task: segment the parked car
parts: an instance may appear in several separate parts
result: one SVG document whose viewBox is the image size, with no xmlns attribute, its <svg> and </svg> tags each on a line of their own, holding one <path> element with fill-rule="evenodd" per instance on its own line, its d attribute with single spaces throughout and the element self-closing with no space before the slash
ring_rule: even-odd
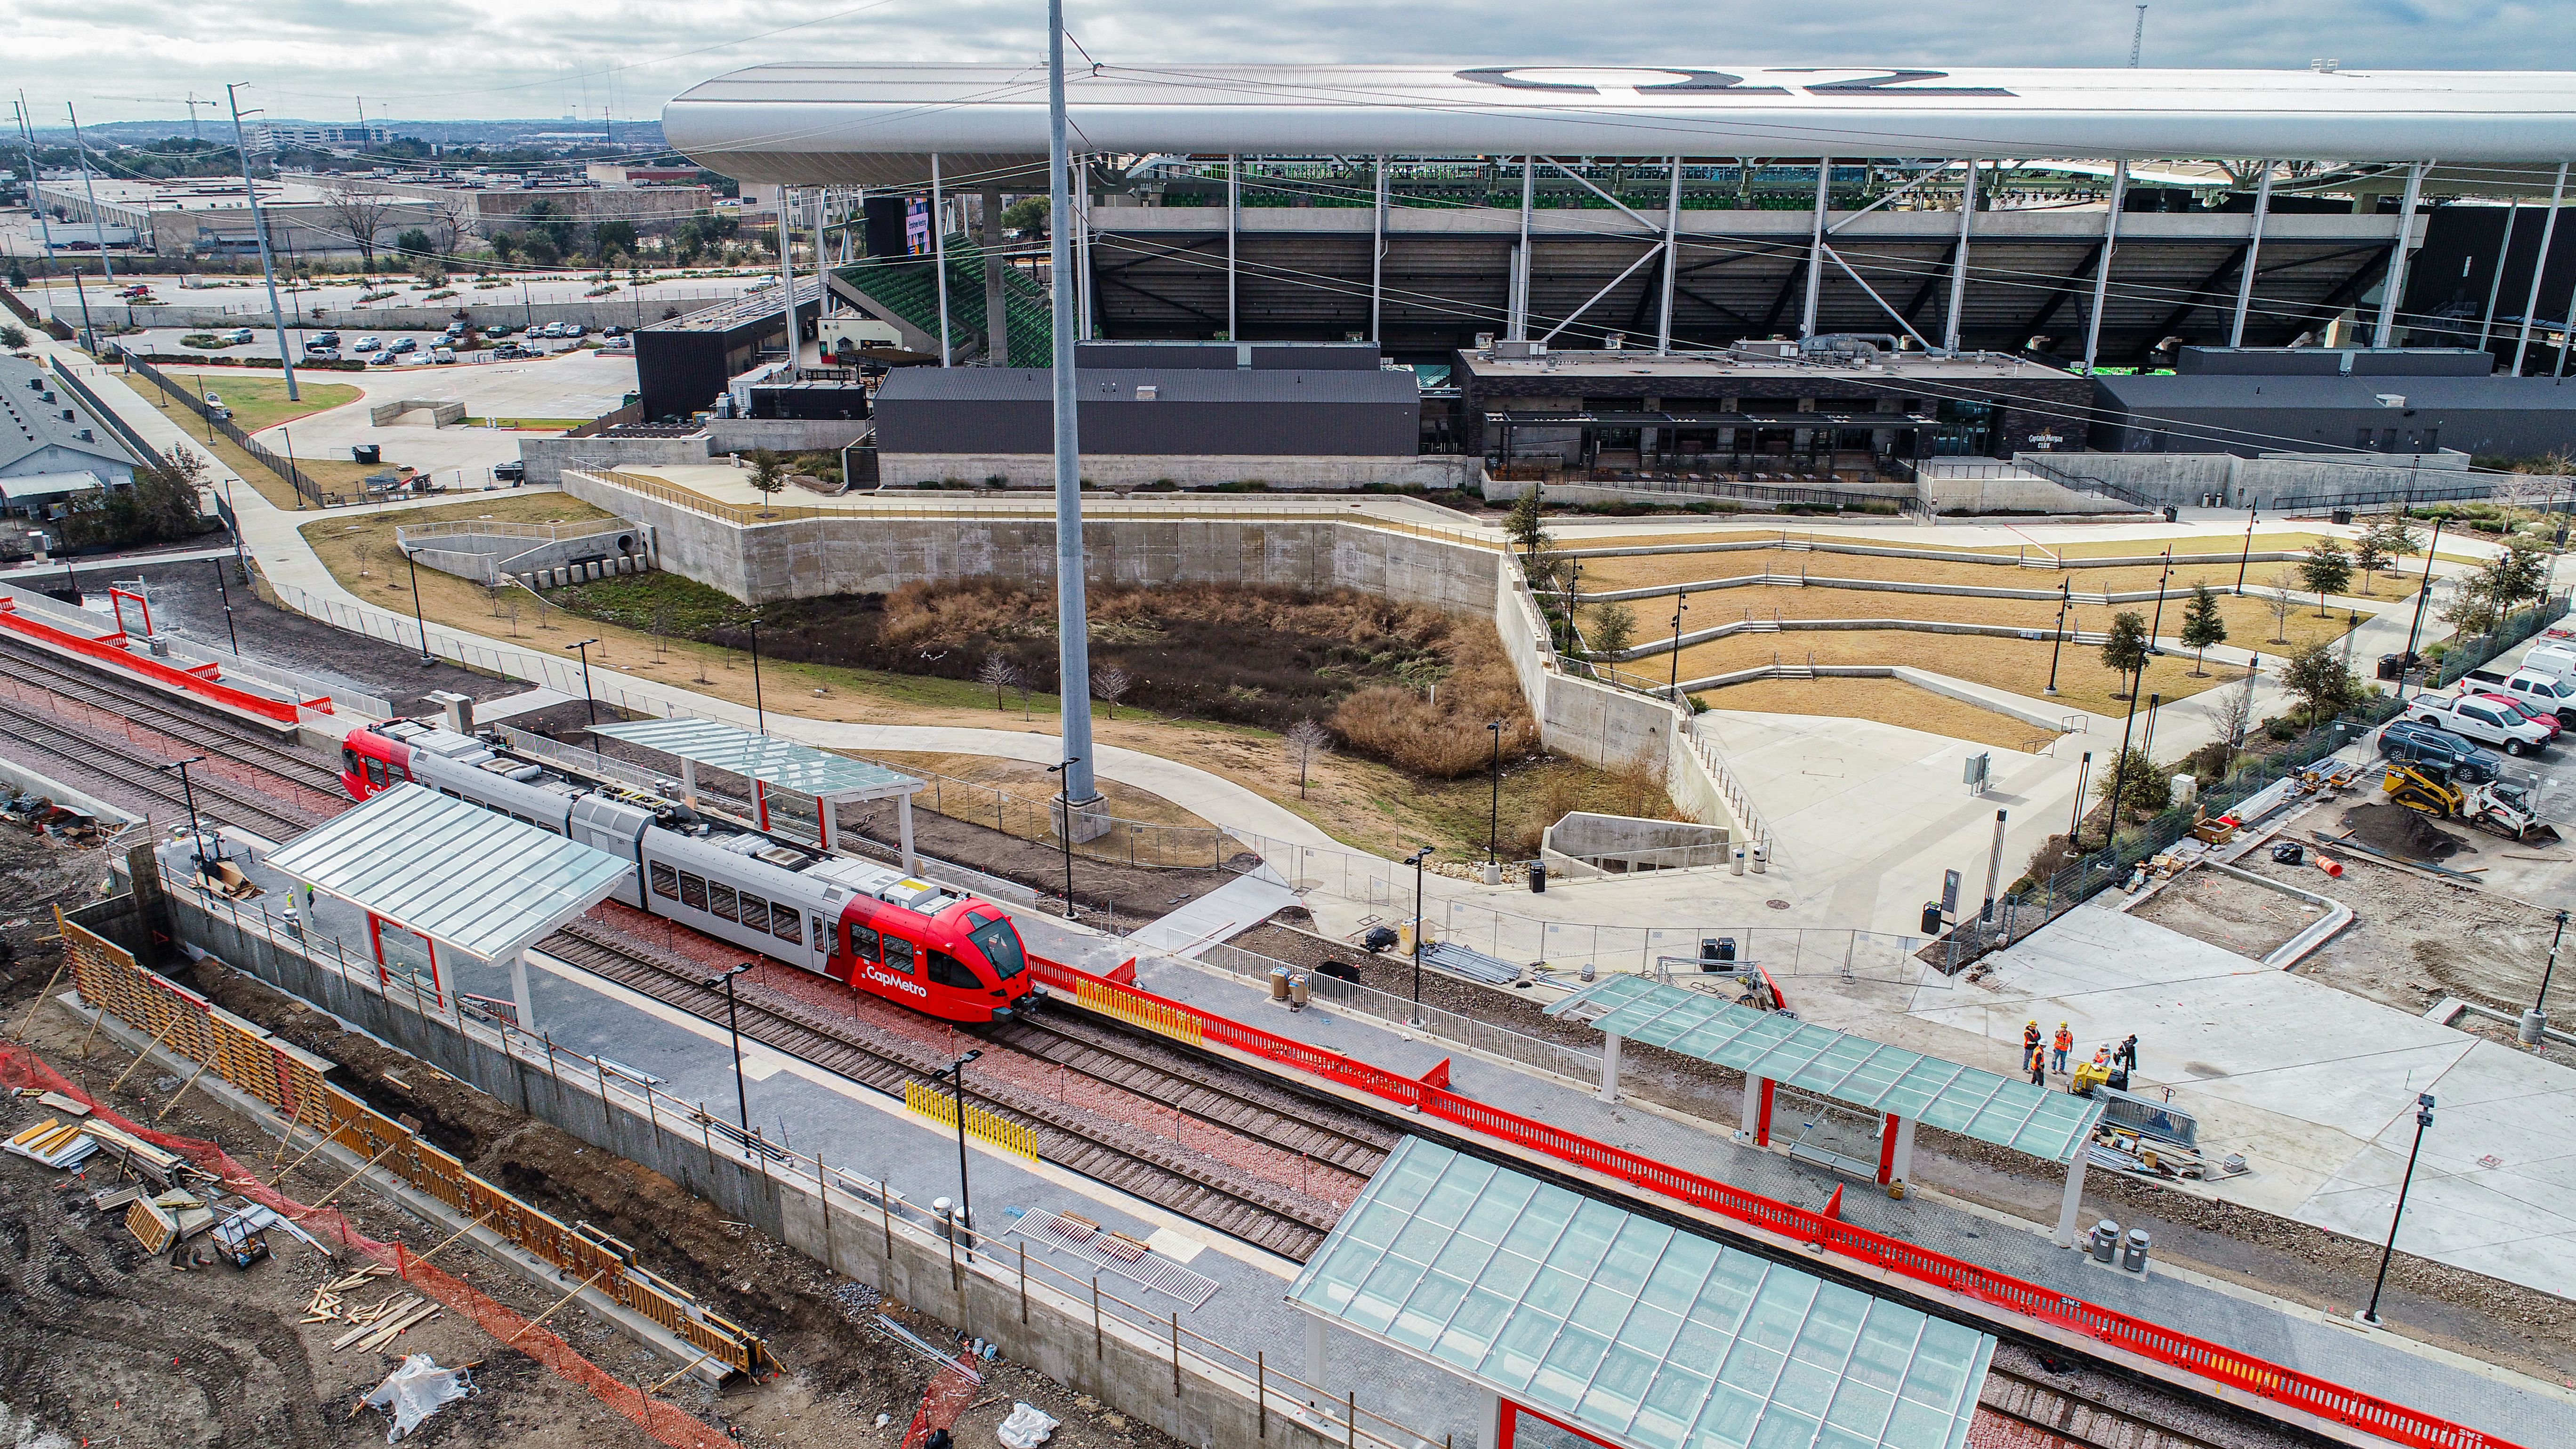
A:
<svg viewBox="0 0 2576 1449">
<path fill-rule="evenodd" d="M 514 342 L 502 344 L 490 350 L 494 360 L 514 360 L 527 358 L 533 355 L 528 349 Z"/>
<path fill-rule="evenodd" d="M 253 341 L 255 334 L 250 328 L 235 328 L 223 334 L 223 340 L 230 345 L 244 345 Z"/>
<path fill-rule="evenodd" d="M 602 345 L 604 351 L 633 352 L 635 345 L 633 335 L 622 335 L 607 339 Z"/>
<path fill-rule="evenodd" d="M 2550 711 L 2564 724 L 2576 724 L 2576 685 L 2550 675 L 2528 670 L 2517 670 L 2500 681 L 2503 691 L 2534 709 Z"/>
<path fill-rule="evenodd" d="M 367 359 L 371 365 L 388 366 L 398 364 L 401 360 L 398 354 L 388 350 L 380 350 Z"/>
<path fill-rule="evenodd" d="M 305 345 L 305 354 L 309 359 L 320 360 L 337 360 L 341 354 L 336 340 L 314 339 Z"/>
<path fill-rule="evenodd" d="M 326 331 L 318 334 L 308 343 L 308 347 L 319 345 L 334 347 L 339 346 L 343 340 L 341 334 L 335 331 Z"/>
<path fill-rule="evenodd" d="M 605 338 L 614 339 L 626 335 L 628 329 L 622 326 L 612 324 L 602 329 L 601 335 Z"/>
<path fill-rule="evenodd" d="M 2510 755 L 2519 756 L 2539 750 L 2549 742 L 2550 730 L 2523 718 L 2519 712 L 2469 696 L 2420 696 L 2408 706 L 2407 718 L 2445 730 L 2473 741 L 2502 748 Z"/>
<path fill-rule="evenodd" d="M 457 360 L 456 354 L 452 349 L 441 346 L 432 349 L 428 355 L 430 363 L 439 365 L 454 364 Z"/>
<path fill-rule="evenodd" d="M 2429 765 L 2451 771 L 2458 779 L 2472 783 L 2490 783 L 2502 777 L 2503 762 L 2499 757 L 2444 729 L 2403 718 L 2383 728 L 2378 746 L 2381 756 L 2417 765 Z"/>
<path fill-rule="evenodd" d="M 382 340 L 377 336 L 363 336 L 354 344 L 353 351 L 360 353 L 374 352 L 380 350 L 383 345 Z"/>
<path fill-rule="evenodd" d="M 482 330 L 485 337 L 495 339 L 509 336 L 513 330 L 508 324 L 498 323 L 492 323 L 485 326 Z"/>
<path fill-rule="evenodd" d="M 407 354 L 417 351 L 419 347 L 418 339 L 406 337 L 395 340 L 385 349 L 391 354 Z"/>
</svg>

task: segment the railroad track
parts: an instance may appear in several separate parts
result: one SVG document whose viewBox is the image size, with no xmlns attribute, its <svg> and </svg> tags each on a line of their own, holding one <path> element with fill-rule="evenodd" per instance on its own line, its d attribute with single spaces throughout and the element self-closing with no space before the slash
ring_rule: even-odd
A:
<svg viewBox="0 0 2576 1449">
<path fill-rule="evenodd" d="M 1088 1020 L 1069 1020 L 1053 1012 L 1024 1017 L 980 1033 L 985 1039 L 1176 1110 L 1189 1117 L 1301 1155 L 1352 1176 L 1354 1188 L 1375 1174 L 1400 1134 L 1305 1100 L 1291 1091 L 1247 1078 L 1219 1080 L 1204 1063 Z"/>
<path fill-rule="evenodd" d="M 1024 1129 L 1040 1157 L 1267 1250 L 1302 1263 L 1322 1244 L 1338 1214 L 1331 1206 L 1227 1178 L 1205 1161 L 1141 1131 L 1104 1133 L 1085 1113 L 1003 1084 L 969 1080 L 969 1101 Z M 948 1064 L 930 1054 L 868 1039 L 821 1012 L 777 1002 L 738 1000 L 741 1034 L 899 1098 L 908 1082 L 927 1082 Z M 578 919 L 536 947 L 550 955 L 715 1023 L 727 1021 L 728 997 L 703 985 L 706 968 Z"/>
<path fill-rule="evenodd" d="M 169 806 L 171 819 L 185 819 L 189 793 L 177 776 L 160 772 L 167 762 L 130 745 L 87 735 L 54 715 L 0 696 L 0 737 L 73 763 Z M 236 825 L 274 842 L 284 843 L 312 827 L 312 820 L 280 812 L 209 772 L 191 777 L 199 814 L 222 823 Z"/>
<path fill-rule="evenodd" d="M 2031 1378 L 1999 1366 L 1991 1366 L 1979 1407 L 2035 1432 L 2069 1449 L 2218 1449 L 2208 1441 L 2078 1393 L 2070 1388 Z"/>
<path fill-rule="evenodd" d="M 331 796 L 343 791 L 337 769 L 277 741 L 177 705 L 143 688 L 128 688 L 70 666 L 26 642 L 0 634 L 0 655 L 14 677 L 72 700 L 111 711 L 168 737 L 248 763 L 302 786 Z"/>
</svg>

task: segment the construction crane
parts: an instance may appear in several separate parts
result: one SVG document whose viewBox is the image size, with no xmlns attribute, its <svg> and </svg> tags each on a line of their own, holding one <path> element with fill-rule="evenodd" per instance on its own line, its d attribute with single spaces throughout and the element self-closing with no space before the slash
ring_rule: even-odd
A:
<svg viewBox="0 0 2576 1449">
<path fill-rule="evenodd" d="M 192 139 L 203 140 L 196 112 L 198 106 L 212 107 L 213 101 L 195 97 L 192 90 L 184 100 L 162 97 L 144 97 L 120 95 L 108 95 L 97 97 L 101 99 L 116 99 L 151 104 L 183 104 L 188 107 Z"/>
<path fill-rule="evenodd" d="M 2129 68 L 2139 68 L 2141 60 L 2144 21 L 2148 7 L 2147 4 L 2142 3 L 2135 6 L 2136 18 L 2133 33 L 2132 45 L 2128 61 Z"/>
</svg>

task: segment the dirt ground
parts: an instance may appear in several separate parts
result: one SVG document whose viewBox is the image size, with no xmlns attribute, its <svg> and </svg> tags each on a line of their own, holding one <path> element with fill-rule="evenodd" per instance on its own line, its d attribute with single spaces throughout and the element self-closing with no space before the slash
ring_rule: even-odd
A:
<svg viewBox="0 0 2576 1449">
<path fill-rule="evenodd" d="M 2164 885 L 2149 899 L 2133 908 L 2131 914 L 2257 962 L 2319 918 L 2322 911 L 2283 894 L 2208 869 L 2193 870 Z"/>
<path fill-rule="evenodd" d="M 2430 878 L 2349 852 L 2333 857 L 2344 864 L 2344 877 L 2332 880 L 2314 865 L 2314 851 L 2301 866 L 2283 866 L 2258 849 L 2240 862 L 2242 868 L 2339 900 L 2355 910 L 2355 922 L 2293 969 L 2364 998 L 2419 1014 L 2444 997 L 2455 996 L 2519 1016 L 2537 991 L 2553 923 L 2553 913 L 2465 885 Z"/>
<path fill-rule="evenodd" d="M 1823 677 L 1805 680 L 1767 680 L 1707 692 L 1700 697 L 1712 708 L 1829 717 L 1861 718 L 2019 751 L 2028 751 L 2034 742 L 2056 738 L 2053 733 L 2018 718 L 1924 690 L 1896 679 Z"/>
<path fill-rule="evenodd" d="M 2122 1222 L 2151 1231 L 2160 1254 L 2185 1266 L 2320 1309 L 2349 1312 L 2367 1301 L 2380 1247 L 2238 1205 L 2201 1198 L 2097 1171 L 2087 1182 L 2087 1201 Z M 2381 1315 L 2413 1337 L 2563 1381 L 2576 1376 L 2576 1303 L 2400 1253 L 2393 1261 Z M 1931 1189 L 2033 1222 L 2055 1222 L 2063 1181 L 2013 1153 L 1935 1129 L 1917 1129 L 1917 1177 Z M 1732 1126 L 1741 1103 L 1742 1077 L 1732 1071 L 1632 1042 L 1622 1049 L 1622 1090 L 1705 1122 Z M 1545 1016 L 1527 994 L 1426 971 L 1422 999 L 1431 1005 L 1551 1041 L 1597 1048 L 1598 1034 Z M 1328 959 L 1356 965 L 1366 986 L 1403 996 L 1411 992 L 1411 967 L 1276 919 L 1232 940 L 1244 949 L 1311 968 Z M 1810 1206 L 1821 1206 L 1840 1177 L 1815 1168 Z"/>
</svg>

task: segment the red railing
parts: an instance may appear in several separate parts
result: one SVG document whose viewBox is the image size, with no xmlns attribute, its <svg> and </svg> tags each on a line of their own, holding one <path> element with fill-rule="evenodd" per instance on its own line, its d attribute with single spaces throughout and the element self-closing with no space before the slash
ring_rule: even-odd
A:
<svg viewBox="0 0 2576 1449">
<path fill-rule="evenodd" d="M 2415 1449 L 2518 1449 L 2509 1441 L 2083 1301 L 2064 1293 L 1750 1192 L 1485 1104 L 1324 1048 L 1309 1045 L 1043 958 L 1034 958 L 1037 977 L 1055 990 L 1113 993 L 1196 1022 L 1203 1041 L 1334 1082 L 1482 1135 L 1539 1153 L 1847 1259 L 2086 1336 L 2101 1344 L 2187 1371 L 2220 1385 Z"/>
<path fill-rule="evenodd" d="M 86 638 L 18 611 L 13 601 L 0 599 L 0 625 L 56 647 L 95 658 L 162 685 L 284 723 L 297 722 L 298 703 L 245 691 L 217 681 L 220 665 L 211 662 L 187 671 L 123 648 L 121 632 Z M 305 702 L 304 707 L 327 713 L 333 710 L 328 697 Z"/>
</svg>

